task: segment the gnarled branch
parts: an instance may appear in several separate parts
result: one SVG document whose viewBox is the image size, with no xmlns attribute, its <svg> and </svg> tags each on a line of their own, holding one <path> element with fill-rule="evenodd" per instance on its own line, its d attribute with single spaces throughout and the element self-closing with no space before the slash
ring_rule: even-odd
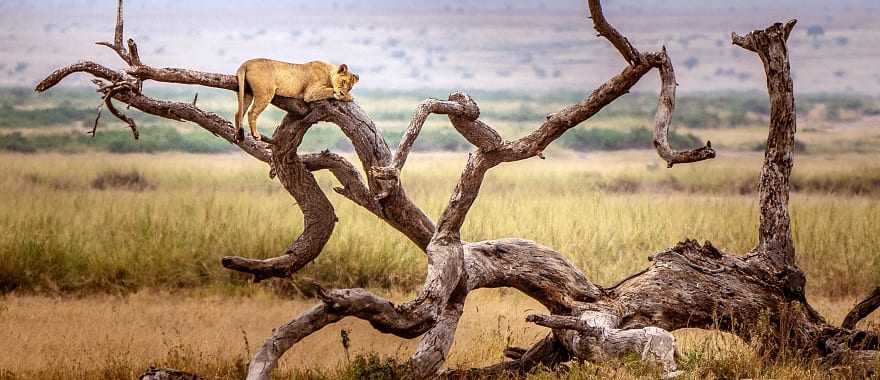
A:
<svg viewBox="0 0 880 380">
<path fill-rule="evenodd" d="M 618 329 L 621 320 L 617 315 L 606 312 L 587 311 L 578 316 L 565 316 L 529 315 L 527 321 L 557 330 L 564 330 L 559 335 L 562 342 L 575 356 L 596 362 L 601 362 L 613 358 L 619 358 L 629 354 L 639 354 L 643 361 L 661 364 L 665 377 L 672 378 L 679 374 L 674 358 L 675 348 L 675 338 L 668 331 L 655 327 L 647 327 L 635 329 Z"/>
<path fill-rule="evenodd" d="M 684 151 L 676 151 L 669 146 L 668 133 L 675 105 L 676 82 L 672 65 L 664 47 L 659 57 L 659 69 L 661 81 L 661 89 L 658 107 L 655 119 L 654 136 L 653 144 L 659 155 L 666 161 L 669 168 L 678 163 L 690 163 L 715 158 L 715 152 L 711 146 L 711 142 L 707 142 L 706 146 L 697 149 Z"/>
<path fill-rule="evenodd" d="M 484 151 L 492 151 L 502 143 L 501 138 L 496 131 L 478 120 L 480 113 L 478 106 L 468 94 L 457 92 L 450 95 L 448 101 L 433 99 L 426 100 L 419 105 L 414 113 L 410 123 L 400 142 L 394 157 L 394 166 L 398 171 L 402 169 L 413 145 L 425 121 L 430 114 L 442 114 L 449 115 L 453 125 L 469 142 Z"/>
<path fill-rule="evenodd" d="M 793 164 L 794 146 L 794 136 L 796 129 L 795 104 L 786 41 L 797 20 L 792 20 L 785 24 L 777 23 L 763 30 L 756 30 L 743 37 L 733 34 L 733 43 L 758 54 L 764 66 L 770 98 L 770 127 L 759 186 L 760 221 L 759 232 L 759 242 L 755 250 L 770 253 L 780 260 L 780 264 L 789 265 L 794 263 L 794 246 L 792 241 L 788 206 L 790 186 L 790 175 Z"/>
<path fill-rule="evenodd" d="M 876 287 L 873 291 L 867 298 L 859 303 L 849 312 L 847 314 L 841 326 L 842 328 L 851 330 L 855 328 L 858 322 L 868 316 L 880 306 L 880 287 Z"/>
<path fill-rule="evenodd" d="M 139 139 L 139 132 L 135 121 L 117 109 L 115 107 L 112 102 L 113 95 L 120 90 L 118 89 L 112 89 L 107 92 L 104 98 L 107 110 L 116 117 L 124 122 L 128 125 L 132 132 L 134 139 Z"/>
<path fill-rule="evenodd" d="M 360 174 L 357 170 L 350 162 L 340 155 L 325 150 L 316 154 L 302 154 L 301 158 L 307 169 L 313 171 L 328 169 L 343 186 L 334 188 L 335 191 L 362 207 L 381 217 L 381 210 L 379 204 L 372 196 L 369 189 L 364 183 Z"/>
<path fill-rule="evenodd" d="M 642 57 L 636 48 L 632 46 L 628 39 L 618 32 L 605 18 L 602 9 L 601 4 L 599 0 L 588 0 L 590 15 L 593 21 L 594 27 L 600 36 L 604 37 L 609 40 L 612 44 L 620 53 L 627 62 L 631 64 L 638 64 Z"/>
<path fill-rule="evenodd" d="M 95 44 L 105 46 L 113 50 L 127 63 L 132 64 L 131 56 L 130 56 L 123 43 L 124 39 L 124 23 L 123 0 L 118 0 L 117 10 L 117 14 L 114 37 L 114 43 L 106 42 L 98 42 Z M 129 40 L 129 45 L 134 45 L 133 40 Z"/>
</svg>

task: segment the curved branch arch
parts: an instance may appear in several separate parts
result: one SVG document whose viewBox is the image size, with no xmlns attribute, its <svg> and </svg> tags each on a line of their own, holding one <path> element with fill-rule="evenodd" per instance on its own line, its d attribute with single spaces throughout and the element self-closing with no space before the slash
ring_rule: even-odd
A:
<svg viewBox="0 0 880 380">
<path fill-rule="evenodd" d="M 305 222 L 301 235 L 276 259 L 224 258 L 221 263 L 229 269 L 252 274 L 257 281 L 272 277 L 288 277 L 316 258 L 332 234 L 336 219 L 333 207 L 310 172 L 328 169 L 343 186 L 333 189 L 401 232 L 428 255 L 428 270 L 423 288 L 416 298 L 398 306 L 363 289 L 326 290 L 316 285 L 321 303 L 276 329 L 251 361 L 247 379 L 268 379 L 281 356 L 302 338 L 349 315 L 366 320 L 377 330 L 406 338 L 422 337 L 408 364 L 416 378 L 439 375 L 450 348 L 467 294 L 476 288 L 515 287 L 545 305 L 552 315 L 531 315 L 527 320 L 552 329 L 549 334 L 529 349 L 509 348 L 504 353 L 510 360 L 487 368 L 444 372 L 449 377 L 489 374 L 499 372 L 524 373 L 539 364 L 551 367 L 571 358 L 599 361 L 632 352 L 641 353 L 643 360 L 659 362 L 668 375 L 675 375 L 674 340 L 669 331 L 686 327 L 715 328 L 730 331 L 746 339 L 761 339 L 772 352 L 781 339 L 793 338 L 794 347 L 837 360 L 858 346 L 858 357 L 875 357 L 880 341 L 876 334 L 851 329 L 865 312 L 861 310 L 845 328 L 828 325 L 808 304 L 804 295 L 805 276 L 796 265 L 787 208 L 795 126 L 793 97 L 786 42 L 795 22 L 757 30 L 744 37 L 733 36 L 734 43 L 759 54 L 764 64 L 771 101 L 770 133 L 761 178 L 759 244 L 746 256 L 735 256 L 689 240 L 651 256 L 652 265 L 607 289 L 594 284 L 560 253 L 530 241 L 515 239 L 462 242 L 460 230 L 478 195 L 486 172 L 499 164 L 538 156 L 566 131 L 577 126 L 626 93 L 651 69 L 659 69 L 661 88 L 654 132 L 654 147 L 669 166 L 715 158 L 711 145 L 688 151 L 672 150 L 666 137 L 674 108 L 675 76 L 667 51 L 641 53 L 605 20 L 599 0 L 587 1 L 595 29 L 618 50 L 628 65 L 584 99 L 553 114 L 531 133 L 512 141 L 503 139 L 491 126 L 479 120 L 480 108 L 468 94 L 452 93 L 447 100 L 428 99 L 418 106 L 396 152 L 392 153 L 381 132 L 357 104 L 331 100 L 312 103 L 277 96 L 272 103 L 288 113 L 268 143 L 247 138 L 236 142 L 232 123 L 193 104 L 152 99 L 142 92 L 142 82 L 148 80 L 238 90 L 236 76 L 173 68 L 154 68 L 143 64 L 132 39 L 124 48 L 122 4 L 120 0 L 114 43 L 100 43 L 115 50 L 129 68 L 118 71 L 88 61 L 55 70 L 35 88 L 45 92 L 72 73 L 86 73 L 111 84 L 98 86 L 107 101 L 116 100 L 158 117 L 193 122 L 269 165 L 302 210 Z M 475 146 L 442 214 L 436 224 L 409 199 L 399 174 L 428 114 L 446 114 L 453 128 Z M 310 127 L 320 121 L 336 124 L 353 145 L 364 176 L 347 159 L 334 153 L 300 154 L 297 148 Z M 762 314 L 778 325 L 783 317 L 796 320 L 794 331 L 784 336 L 755 336 L 753 326 Z"/>
</svg>

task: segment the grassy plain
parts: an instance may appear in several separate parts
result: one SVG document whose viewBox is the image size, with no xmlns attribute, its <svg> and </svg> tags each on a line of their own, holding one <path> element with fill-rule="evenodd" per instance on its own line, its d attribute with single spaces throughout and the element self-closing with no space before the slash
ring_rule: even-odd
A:
<svg viewBox="0 0 880 380">
<path fill-rule="evenodd" d="M 73 299 L 38 296 L 5 298 L 0 313 L 0 379 L 133 379 L 151 365 L 185 369 L 213 379 L 242 379 L 248 359 L 272 330 L 314 304 L 314 300 L 286 299 L 258 290 L 248 297 L 204 295 L 194 293 L 142 292 L 123 297 L 105 295 Z M 544 309 L 536 302 L 512 291 L 480 290 L 470 295 L 447 364 L 454 368 L 468 368 L 493 364 L 502 360 L 501 352 L 507 345 L 528 346 L 544 336 L 548 330 L 525 322 L 525 315 Z M 374 355 L 388 359 L 405 360 L 419 342 L 376 333 L 366 322 L 351 318 L 326 328 L 300 342 L 284 356 L 275 379 L 359 379 L 358 371 L 370 367 L 357 362 L 358 357 Z M 684 329 L 675 332 L 682 358 L 679 362 L 687 371 L 684 379 L 726 378 L 823 379 L 835 376 L 810 364 L 763 362 L 739 339 L 730 335 Z M 613 379 L 656 378 L 657 372 L 632 358 L 598 367 L 587 364 L 575 364 L 569 374 L 537 373 L 529 379 Z M 813 305 L 834 323 L 839 323 L 856 298 L 843 297 L 835 299 L 814 298 Z M 342 329 L 349 331 L 351 342 L 348 357 L 341 344 L 340 335 Z M 408 300 L 412 294 L 393 292 L 385 294 L 397 301 Z M 880 316 L 861 323 L 867 326 L 880 324 Z"/>
<path fill-rule="evenodd" d="M 298 280 L 309 277 L 335 287 L 365 286 L 398 300 L 406 300 L 420 286 L 425 264 L 423 255 L 393 229 L 329 190 L 340 221 L 323 254 L 293 280 L 254 284 L 221 268 L 218 260 L 225 255 L 264 257 L 280 254 L 302 229 L 301 215 L 292 200 L 268 174 L 268 167 L 242 155 L 144 154 L 30 154 L 0 153 L 5 168 L 0 176 L 0 290 L 0 378 L 130 378 L 151 364 L 179 367 L 219 378 L 240 378 L 248 357 L 272 329 L 315 302 L 298 294 Z M 754 184 L 760 165 L 760 153 L 724 150 L 715 161 L 666 169 L 651 151 L 582 154 L 559 150 L 548 152 L 548 159 L 509 164 L 491 171 L 462 232 L 469 241 L 515 236 L 534 240 L 563 252 L 593 280 L 606 286 L 649 264 L 646 257 L 687 237 L 708 240 L 726 252 L 746 252 L 756 241 L 757 205 Z M 835 323 L 867 290 L 880 282 L 880 157 L 876 154 L 810 154 L 797 156 L 792 211 L 799 263 L 807 274 L 808 297 Z M 471 298 L 449 365 L 469 367 L 497 362 L 505 344 L 528 345 L 546 331 L 524 323 L 523 316 L 542 307 L 512 291 L 480 291 Z M 358 354 L 376 353 L 384 357 L 406 358 L 416 343 L 374 333 L 366 324 L 348 319 L 308 339 L 286 356 L 279 378 L 358 378 Z M 810 364 L 761 362 L 743 342 L 722 334 L 679 331 L 686 378 L 839 378 Z M 464 163 L 464 153 L 435 153 L 413 155 L 402 175 L 408 193 L 429 215 L 438 216 Z M 597 367 L 575 364 L 567 379 L 651 377 L 657 374 L 633 360 Z M 351 363 L 339 343 L 339 330 L 352 330 Z M 139 173 L 132 182 L 111 182 L 109 174 Z M 318 179 L 328 191 L 335 180 L 321 172 Z M 555 378 L 555 374 L 537 373 L 535 379 Z M 879 323 L 876 315 L 866 325 Z"/>
<path fill-rule="evenodd" d="M 0 288 L 5 291 L 80 292 L 128 292 L 148 288 L 173 289 L 202 286 L 237 287 L 247 280 L 219 267 L 219 258 L 228 255 L 268 257 L 280 254 L 302 229 L 302 218 L 291 197 L 269 178 L 266 165 L 236 154 L 218 155 L 5 154 L 0 158 L 8 166 L 0 179 L 2 207 L 0 225 Z M 666 169 L 651 152 L 631 152 L 578 155 L 558 151 L 547 159 L 505 165 L 491 171 L 463 230 L 465 239 L 474 241 L 514 236 L 534 240 L 564 252 L 596 282 L 607 285 L 646 265 L 646 256 L 686 238 L 711 241 L 722 250 L 745 253 L 755 243 L 757 218 L 755 184 L 761 160 L 760 154 L 731 152 L 709 162 Z M 860 293 L 880 281 L 880 202 L 880 165 L 876 155 L 807 155 L 798 157 L 793 180 L 798 191 L 791 204 L 800 263 L 810 278 L 810 291 L 830 295 Z M 425 257 L 399 233 L 330 190 L 340 221 L 323 254 L 301 274 L 333 285 L 411 289 L 421 283 Z M 416 155 L 402 172 L 406 192 L 431 216 L 439 215 L 464 163 L 464 153 Z M 140 172 L 144 186 L 95 190 L 94 180 L 109 173 Z M 336 180 L 320 172 L 319 180 L 328 190 Z"/>
</svg>

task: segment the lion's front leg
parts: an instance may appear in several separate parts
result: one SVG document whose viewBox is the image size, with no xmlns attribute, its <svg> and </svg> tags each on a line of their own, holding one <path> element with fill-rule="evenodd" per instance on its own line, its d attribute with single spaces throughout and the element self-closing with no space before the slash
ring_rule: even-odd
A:
<svg viewBox="0 0 880 380">
<path fill-rule="evenodd" d="M 331 87 L 321 86 L 310 86 L 305 90 L 304 97 L 304 101 L 308 103 L 334 98 L 334 89 Z"/>
</svg>

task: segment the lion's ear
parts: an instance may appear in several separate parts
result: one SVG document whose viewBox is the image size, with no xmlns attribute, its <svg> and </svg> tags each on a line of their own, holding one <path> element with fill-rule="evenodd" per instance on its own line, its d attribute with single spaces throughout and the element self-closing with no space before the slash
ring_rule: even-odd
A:
<svg viewBox="0 0 880 380">
<path fill-rule="evenodd" d="M 356 74 L 352 74 L 353 82 L 352 84 L 356 84 L 359 80 L 359 76 Z"/>
<path fill-rule="evenodd" d="M 347 73 L 349 69 L 348 68 L 347 64 L 343 64 L 341 65 L 340 65 L 337 71 L 338 74 L 343 74 Z"/>
</svg>

